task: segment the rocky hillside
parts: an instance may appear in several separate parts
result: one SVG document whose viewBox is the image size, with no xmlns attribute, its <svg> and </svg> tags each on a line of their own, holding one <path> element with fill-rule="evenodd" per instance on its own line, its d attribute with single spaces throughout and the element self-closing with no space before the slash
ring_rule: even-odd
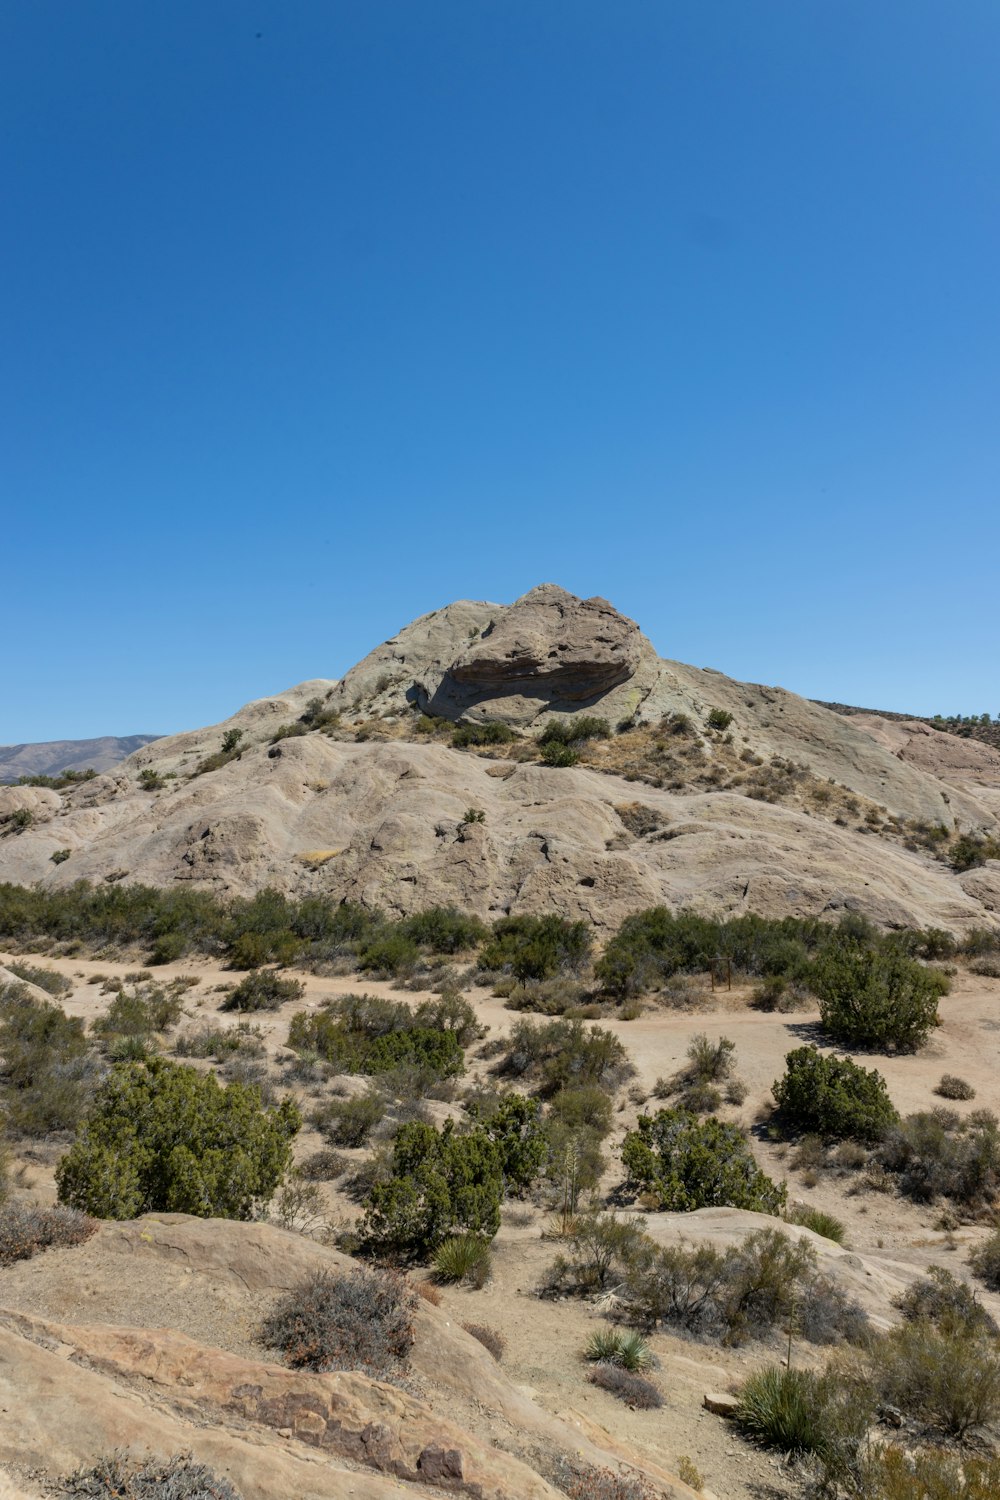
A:
<svg viewBox="0 0 1000 1500">
<path fill-rule="evenodd" d="M 138 749 L 154 741 L 158 737 L 149 735 L 105 736 L 93 739 L 67 740 L 0 746 L 0 782 L 16 782 L 20 777 L 39 776 L 56 777 L 67 771 L 109 771 Z"/>
<path fill-rule="evenodd" d="M 293 893 L 315 892 L 402 911 L 452 901 L 485 916 L 508 911 L 549 910 L 607 927 L 638 906 L 688 904 L 710 913 L 819 914 L 859 909 L 888 924 L 914 923 L 959 929 L 995 922 L 1000 903 L 1000 862 L 989 858 L 959 872 L 947 858 L 954 840 L 971 833 L 991 852 L 1000 810 L 1000 754 L 987 745 L 876 717 L 844 716 L 778 688 L 741 683 L 714 672 L 660 659 L 637 625 L 601 599 L 584 600 L 545 584 L 509 606 L 463 601 L 425 615 L 382 644 L 338 681 L 312 681 L 247 705 L 221 725 L 163 738 L 138 750 L 113 773 L 62 792 L 39 788 L 0 789 L 0 880 L 65 884 L 76 879 L 195 883 L 243 894 L 271 884 Z M 539 739 L 552 719 L 583 726 L 587 738 L 549 756 Z"/>
</svg>

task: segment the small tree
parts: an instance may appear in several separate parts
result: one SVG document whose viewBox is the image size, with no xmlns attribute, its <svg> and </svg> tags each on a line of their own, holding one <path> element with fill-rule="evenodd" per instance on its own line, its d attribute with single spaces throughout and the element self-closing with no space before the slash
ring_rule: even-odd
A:
<svg viewBox="0 0 1000 1500">
<path fill-rule="evenodd" d="M 636 1130 L 625 1134 L 621 1155 L 631 1184 L 655 1195 L 663 1209 L 685 1212 L 708 1206 L 729 1206 L 776 1214 L 783 1208 L 787 1191 L 773 1182 L 757 1167 L 745 1137 L 738 1127 L 710 1118 L 703 1121 L 686 1110 L 660 1110 L 655 1117 L 640 1116 Z"/>
<path fill-rule="evenodd" d="M 815 1046 L 809 1045 L 794 1050 L 786 1056 L 786 1074 L 772 1086 L 772 1092 L 781 1115 L 793 1129 L 837 1140 L 848 1139 L 870 1142 L 879 1141 L 899 1118 L 888 1094 L 884 1080 L 876 1070 L 867 1070 L 848 1059 L 822 1055 Z"/>
<path fill-rule="evenodd" d="M 272 1110 L 263 1108 L 257 1088 L 236 1083 L 221 1088 L 214 1075 L 153 1057 L 113 1068 L 98 1090 L 93 1109 L 78 1131 L 76 1140 L 55 1173 L 60 1201 L 101 1218 L 128 1219 L 150 1211 L 181 1212 L 203 1217 L 249 1218 L 270 1200 L 291 1161 L 291 1142 L 302 1121 L 294 1102 L 287 1100 Z"/>
<path fill-rule="evenodd" d="M 948 990 L 948 979 L 938 971 L 931 970 L 892 946 L 872 947 L 846 940 L 829 944 L 813 965 L 809 983 L 819 998 L 822 1025 L 832 1038 L 848 1045 L 910 1052 L 920 1047 L 938 1021 L 937 1000 Z"/>
<path fill-rule="evenodd" d="M 478 1234 L 490 1239 L 498 1232 L 504 1184 L 502 1151 L 481 1126 L 459 1135 L 449 1120 L 440 1132 L 433 1126 L 419 1121 L 405 1124 L 396 1135 L 389 1178 L 373 1186 L 362 1225 L 362 1239 L 369 1248 L 403 1258 L 426 1258 L 448 1235 Z"/>
</svg>

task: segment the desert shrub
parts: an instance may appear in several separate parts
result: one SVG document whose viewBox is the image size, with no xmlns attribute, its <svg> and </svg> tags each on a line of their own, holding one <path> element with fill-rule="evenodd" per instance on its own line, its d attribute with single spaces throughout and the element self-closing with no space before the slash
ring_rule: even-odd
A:
<svg viewBox="0 0 1000 1500">
<path fill-rule="evenodd" d="M 59 1494 L 65 1500 L 133 1500 L 241 1500 L 241 1495 L 231 1483 L 194 1459 L 191 1454 L 176 1454 L 164 1460 L 154 1458 L 133 1459 L 125 1449 L 101 1457 L 90 1467 L 81 1469 L 60 1481 Z"/>
<path fill-rule="evenodd" d="M 658 1500 L 653 1491 L 640 1479 L 631 1475 L 589 1467 L 575 1472 L 567 1490 L 568 1500 Z"/>
<path fill-rule="evenodd" d="M 71 1208 L 42 1206 L 15 1202 L 6 1204 L 0 1212 L 0 1266 L 9 1265 L 16 1261 L 30 1258 L 46 1248 L 75 1246 L 86 1240 L 97 1228 L 96 1221 Z"/>
<path fill-rule="evenodd" d="M 72 851 L 66 847 L 55 851 L 50 855 L 50 859 L 54 864 L 58 865 L 64 862 L 70 858 Z"/>
<path fill-rule="evenodd" d="M 827 1140 L 851 1139 L 870 1142 L 881 1140 L 898 1117 L 881 1075 L 876 1070 L 867 1070 L 848 1059 L 822 1055 L 814 1045 L 794 1049 L 787 1055 L 785 1075 L 773 1085 L 772 1090 L 782 1122 L 797 1131 L 813 1133 Z"/>
<path fill-rule="evenodd" d="M 612 1031 L 594 1025 L 588 1026 L 578 1020 L 556 1019 L 546 1023 L 535 1024 L 527 1020 L 515 1022 L 506 1040 L 498 1071 L 509 1076 L 537 1079 L 540 1092 L 547 1098 L 566 1090 L 594 1085 L 611 1091 L 634 1072 L 623 1045 Z"/>
<path fill-rule="evenodd" d="M 969 1101 L 975 1097 L 976 1091 L 974 1087 L 965 1080 L 954 1075 L 944 1074 L 936 1086 L 934 1092 L 941 1097 L 953 1100 Z"/>
<path fill-rule="evenodd" d="M 0 991 L 0 1085 L 7 1125 L 12 1133 L 38 1137 L 50 1132 L 74 1128 L 87 1105 L 96 1070 L 81 1020 L 69 1017 L 53 1002 L 35 1002 L 19 984 Z"/>
<path fill-rule="evenodd" d="M 735 1045 L 729 1038 L 721 1037 L 715 1041 L 710 1040 L 706 1034 L 700 1033 L 693 1037 L 687 1049 L 688 1067 L 688 1077 L 693 1081 L 708 1083 L 718 1082 L 728 1077 L 731 1071 L 735 1054 Z"/>
<path fill-rule="evenodd" d="M 505 1192 L 524 1192 L 540 1173 L 546 1156 L 547 1142 L 539 1102 L 511 1091 L 486 1105 L 474 1102 L 469 1108 L 469 1115 L 479 1123 L 499 1150 Z"/>
<path fill-rule="evenodd" d="M 538 737 L 538 745 L 578 746 L 592 739 L 607 739 L 611 737 L 611 731 L 609 723 L 606 719 L 589 715 L 581 715 L 567 720 L 549 720 Z"/>
<path fill-rule="evenodd" d="M 481 1289 L 489 1278 L 493 1266 L 489 1241 L 478 1234 L 463 1234 L 446 1238 L 435 1250 L 432 1262 L 435 1278 L 444 1283 L 467 1283 Z"/>
<path fill-rule="evenodd" d="M 553 740 L 545 743 L 541 746 L 541 759 L 543 764 L 552 768 L 567 768 L 578 764 L 580 757 L 579 750 L 572 745 L 558 741 Z"/>
<path fill-rule="evenodd" d="M 621 1282 L 647 1242 L 638 1217 L 621 1218 L 611 1212 L 576 1215 L 570 1222 L 566 1242 L 566 1253 L 559 1256 L 546 1275 L 543 1290 L 549 1292 L 570 1290 L 579 1293 L 605 1290 L 609 1284 Z"/>
<path fill-rule="evenodd" d="M 714 708 L 708 713 L 706 722 L 709 728 L 722 733 L 732 725 L 734 716 L 728 711 L 718 708 Z"/>
<path fill-rule="evenodd" d="M 258 1090 L 235 1083 L 222 1088 L 214 1076 L 160 1058 L 114 1067 L 98 1089 L 92 1109 L 79 1128 L 75 1142 L 57 1168 L 56 1178 L 60 1201 L 100 1218 L 127 1219 L 149 1211 L 183 1212 L 204 1217 L 248 1218 L 269 1202 L 291 1160 L 291 1141 L 302 1123 L 296 1107 L 289 1099 L 270 1111 L 262 1107 Z"/>
<path fill-rule="evenodd" d="M 329 1181 L 343 1176 L 351 1165 L 350 1159 L 335 1149 L 325 1147 L 313 1152 L 300 1163 L 299 1170 L 303 1178 L 309 1181 Z"/>
<path fill-rule="evenodd" d="M 374 1091 L 355 1097 L 331 1100 L 323 1104 L 315 1113 L 313 1123 L 333 1145 L 348 1148 L 360 1148 L 366 1144 L 373 1130 L 381 1123 L 386 1111 L 385 1101 Z"/>
<path fill-rule="evenodd" d="M 497 1362 L 501 1362 L 506 1348 L 506 1341 L 502 1333 L 488 1325 L 469 1322 L 462 1325 L 463 1329 L 484 1346 Z"/>
<path fill-rule="evenodd" d="M 95 1019 L 91 1029 L 98 1035 L 109 1040 L 116 1038 L 135 1038 L 145 1040 L 168 1029 L 177 1023 L 182 1013 L 182 1003 L 179 994 L 152 987 L 133 991 L 121 990 L 115 995 L 104 1016 Z"/>
<path fill-rule="evenodd" d="M 997 1230 L 987 1239 L 973 1249 L 969 1255 L 969 1263 L 975 1273 L 991 1290 L 1000 1291 L 1000 1230 Z"/>
<path fill-rule="evenodd" d="M 280 1350 L 289 1366 L 319 1371 L 359 1370 L 381 1379 L 403 1371 L 414 1339 L 413 1321 L 417 1298 L 404 1279 L 396 1273 L 359 1267 L 347 1274 L 321 1271 L 308 1274 L 279 1301 L 265 1320 L 261 1334 L 264 1344 Z"/>
<path fill-rule="evenodd" d="M 959 1322 L 936 1326 L 928 1320 L 901 1323 L 879 1340 L 871 1360 L 871 1376 L 883 1403 L 898 1407 L 906 1416 L 922 1419 L 953 1438 L 962 1439 L 970 1430 L 990 1424 L 1000 1413 L 1000 1349 L 995 1338 Z"/>
<path fill-rule="evenodd" d="M 503 1188 L 502 1151 L 481 1126 L 459 1135 L 449 1120 L 439 1132 L 431 1125 L 416 1121 L 402 1126 L 396 1135 L 386 1177 L 372 1184 L 361 1229 L 363 1243 L 373 1250 L 405 1258 L 417 1258 L 428 1255 L 449 1236 L 468 1233 L 491 1239 L 498 1231 Z"/>
<path fill-rule="evenodd" d="M 966 1451 L 956 1454 L 938 1449 L 921 1449 L 915 1452 L 908 1452 L 895 1445 L 872 1445 L 864 1451 L 852 1476 L 853 1483 L 850 1493 L 866 1500 L 994 1500 L 1000 1492 L 1000 1458 L 989 1456 L 973 1456 Z"/>
<path fill-rule="evenodd" d="M 729 958 L 734 969 L 754 977 L 776 975 L 788 980 L 801 978 L 808 971 L 810 951 L 838 930 L 813 919 L 784 919 L 777 921 L 751 916 L 717 922 L 683 910 L 673 914 L 663 906 L 638 912 L 625 919 L 606 947 L 595 969 L 598 980 L 610 993 L 621 996 L 637 994 L 662 984 L 678 973 L 704 972 L 712 958 Z"/>
<path fill-rule="evenodd" d="M 396 927 L 387 925 L 374 931 L 359 947 L 357 953 L 357 965 L 363 971 L 386 977 L 408 973 L 416 966 L 420 957 L 419 945 L 403 931 Z"/>
<path fill-rule="evenodd" d="M 989 860 L 1000 859 L 1000 841 L 993 837 L 972 833 L 964 833 L 955 840 L 949 852 L 949 860 L 954 870 L 961 872 L 983 865 Z"/>
<path fill-rule="evenodd" d="M 807 1228 L 827 1239 L 843 1245 L 846 1235 L 845 1225 L 835 1216 L 823 1210 L 802 1205 L 794 1207 L 787 1215 L 788 1221 Z"/>
<path fill-rule="evenodd" d="M 583 921 L 571 922 L 556 916 L 530 916 L 502 917 L 494 924 L 491 937 L 479 956 L 480 967 L 488 971 L 510 972 L 517 981 L 548 979 L 560 973 L 577 973 L 588 960 L 593 937 Z"/>
<path fill-rule="evenodd" d="M 513 730 L 503 721 L 486 721 L 482 723 L 463 723 L 455 727 L 452 734 L 452 745 L 456 748 L 465 748 L 469 746 L 486 746 L 510 743 L 515 737 Z"/>
<path fill-rule="evenodd" d="M 404 935 L 422 948 L 438 954 L 456 954 L 475 948 L 486 939 L 489 929 L 475 916 L 452 907 L 439 907 L 426 909 L 402 920 L 400 927 Z"/>
<path fill-rule="evenodd" d="M 602 1138 L 609 1133 L 612 1123 L 612 1102 L 606 1090 L 598 1084 L 584 1084 L 563 1088 L 548 1101 L 548 1121 L 561 1123 L 571 1129 L 587 1128 L 594 1131 Z"/>
<path fill-rule="evenodd" d="M 589 1372 L 588 1379 L 590 1383 L 611 1393 L 631 1407 L 638 1409 L 654 1409 L 664 1406 L 663 1397 L 655 1385 L 647 1379 L 615 1364 L 599 1364 Z"/>
<path fill-rule="evenodd" d="M 30 964 L 23 961 L 11 961 L 5 965 L 9 972 L 24 981 L 44 990 L 53 997 L 61 997 L 71 992 L 73 985 L 71 980 L 54 970 Z"/>
<path fill-rule="evenodd" d="M 259 1028 L 247 1022 L 240 1022 L 233 1026 L 226 1028 L 204 1025 L 197 1030 L 177 1038 L 174 1049 L 178 1057 L 211 1058 L 220 1062 L 233 1055 L 241 1055 L 254 1058 L 263 1056 L 265 1049 L 262 1034 Z"/>
<path fill-rule="evenodd" d="M 653 1354 L 646 1340 L 639 1334 L 633 1331 L 605 1327 L 593 1333 L 584 1350 L 584 1358 L 589 1361 L 616 1365 L 635 1374 L 650 1368 L 654 1365 Z"/>
<path fill-rule="evenodd" d="M 777 1214 L 783 1208 L 787 1191 L 773 1183 L 756 1164 L 744 1134 L 736 1127 L 712 1118 L 702 1121 L 685 1110 L 660 1110 L 654 1117 L 640 1116 L 635 1130 L 627 1133 L 622 1146 L 622 1158 L 631 1187 L 652 1194 L 663 1208 L 681 1212 L 708 1206 L 730 1206 Z"/>
<path fill-rule="evenodd" d="M 458 1076 L 464 1069 L 464 1056 L 459 1038 L 467 1022 L 462 1012 L 443 1000 L 428 1002 L 415 1011 L 403 1003 L 367 996 L 351 995 L 326 1003 L 316 1012 L 298 1012 L 291 1020 L 287 1045 L 301 1053 L 316 1053 L 340 1072 L 380 1075 L 406 1068 L 416 1069 L 427 1081 Z"/>
<path fill-rule="evenodd" d="M 967 1331 L 997 1334 L 998 1329 L 995 1320 L 978 1301 L 974 1292 L 966 1283 L 944 1268 L 930 1267 L 927 1276 L 912 1283 L 895 1303 L 907 1322 L 928 1321 L 943 1330 L 963 1329 Z"/>
<path fill-rule="evenodd" d="M 956 1112 L 940 1109 L 912 1114 L 891 1129 L 877 1154 L 877 1165 L 893 1175 L 901 1191 L 918 1201 L 928 1202 L 939 1196 L 948 1197 L 961 1204 L 976 1209 L 992 1204 L 1000 1187 L 1000 1128 L 996 1117 L 987 1111 L 975 1111 L 962 1118 Z"/>
<path fill-rule="evenodd" d="M 949 990 L 947 978 L 887 944 L 876 948 L 848 939 L 828 945 L 813 964 L 809 984 L 819 999 L 822 1027 L 832 1038 L 849 1046 L 910 1051 L 920 1048 L 938 1019 L 938 999 Z"/>
<path fill-rule="evenodd" d="M 240 1010 L 245 1011 L 275 1010 L 288 1001 L 299 998 L 304 992 L 304 984 L 293 978 L 282 978 L 277 971 L 270 969 L 253 969 L 224 998 L 220 1008 L 224 1011 Z"/>
</svg>

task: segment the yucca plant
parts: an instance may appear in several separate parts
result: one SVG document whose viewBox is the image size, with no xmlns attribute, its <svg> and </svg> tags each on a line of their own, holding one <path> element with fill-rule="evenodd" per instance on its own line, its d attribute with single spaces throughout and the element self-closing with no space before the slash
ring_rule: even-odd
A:
<svg viewBox="0 0 1000 1500">
<path fill-rule="evenodd" d="M 654 1357 L 645 1339 L 636 1332 L 607 1328 L 596 1330 L 591 1337 L 585 1350 L 585 1358 L 591 1362 L 612 1364 L 634 1373 L 650 1368 L 654 1362 Z"/>
<path fill-rule="evenodd" d="M 433 1270 L 437 1279 L 444 1282 L 456 1283 L 467 1282 L 478 1288 L 484 1286 L 491 1273 L 492 1261 L 489 1242 L 476 1234 L 466 1234 L 448 1238 L 438 1246 L 433 1258 Z"/>
<path fill-rule="evenodd" d="M 846 1227 L 836 1216 L 816 1208 L 803 1206 L 794 1209 L 787 1215 L 788 1221 L 808 1228 L 823 1237 L 842 1245 L 846 1236 Z"/>
<path fill-rule="evenodd" d="M 747 1379 L 739 1393 L 740 1404 L 735 1414 L 735 1423 L 748 1438 L 785 1453 L 821 1453 L 827 1440 L 816 1376 L 807 1371 L 770 1365 L 756 1372 Z"/>
</svg>

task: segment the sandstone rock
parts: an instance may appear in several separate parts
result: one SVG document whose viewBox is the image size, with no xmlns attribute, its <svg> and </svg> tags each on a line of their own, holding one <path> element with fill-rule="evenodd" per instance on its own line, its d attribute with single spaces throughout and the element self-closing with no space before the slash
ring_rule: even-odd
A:
<svg viewBox="0 0 1000 1500">
<path fill-rule="evenodd" d="M 734 1416 L 739 1407 L 739 1399 L 735 1395 L 719 1392 L 706 1392 L 703 1398 L 703 1407 L 714 1414 L 730 1418 Z"/>
<path fill-rule="evenodd" d="M 543 709 L 556 712 L 596 702 L 633 676 L 643 652 L 643 638 L 637 626 L 602 599 L 581 600 L 554 585 L 544 585 L 531 591 L 502 612 L 451 664 L 426 704 L 429 712 L 452 717 L 501 718 L 515 722 L 530 722 Z"/>
</svg>

